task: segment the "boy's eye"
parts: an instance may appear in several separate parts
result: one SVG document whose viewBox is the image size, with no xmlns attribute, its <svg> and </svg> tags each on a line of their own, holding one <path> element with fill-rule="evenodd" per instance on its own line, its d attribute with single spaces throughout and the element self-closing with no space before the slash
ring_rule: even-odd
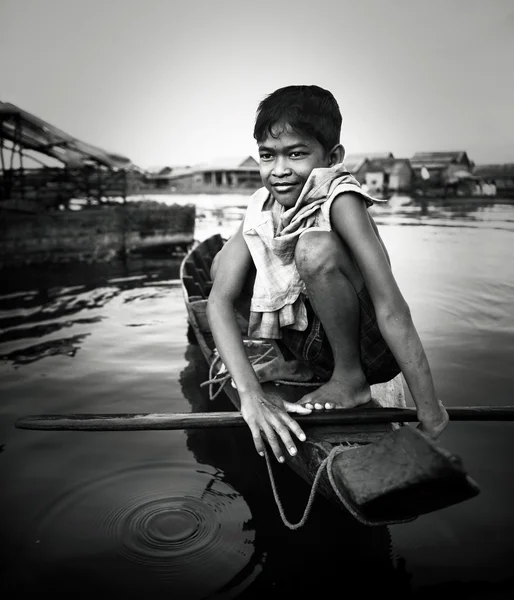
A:
<svg viewBox="0 0 514 600">
<path fill-rule="evenodd" d="M 305 156 L 306 154 L 305 152 L 297 151 L 291 153 L 291 157 L 293 157 L 293 158 Z"/>
<path fill-rule="evenodd" d="M 271 159 L 272 155 L 268 153 L 262 153 L 264 154 L 260 154 L 260 159 L 263 160 L 267 160 Z"/>
</svg>

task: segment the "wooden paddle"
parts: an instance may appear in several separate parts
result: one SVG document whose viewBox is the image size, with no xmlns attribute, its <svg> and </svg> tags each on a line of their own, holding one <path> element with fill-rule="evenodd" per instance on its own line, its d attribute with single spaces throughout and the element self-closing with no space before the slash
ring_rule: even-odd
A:
<svg viewBox="0 0 514 600">
<path fill-rule="evenodd" d="M 238 427 L 246 424 L 240 412 L 232 411 L 228 412 L 184 413 L 73 414 L 33 415 L 18 419 L 15 425 L 18 429 L 75 431 L 118 431 L 195 429 L 209 427 Z M 329 412 L 315 413 L 308 415 L 293 415 L 301 425 L 312 425 L 361 424 L 399 422 L 413 422 L 418 421 L 415 408 L 383 408 L 361 409 L 334 409 Z M 514 421 L 514 406 L 480 406 L 476 407 L 453 407 L 447 409 L 451 421 Z"/>
</svg>

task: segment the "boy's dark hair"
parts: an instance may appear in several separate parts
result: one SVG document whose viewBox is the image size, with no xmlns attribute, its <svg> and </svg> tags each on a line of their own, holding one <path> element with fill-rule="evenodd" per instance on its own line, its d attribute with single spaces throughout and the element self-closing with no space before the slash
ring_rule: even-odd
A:
<svg viewBox="0 0 514 600">
<path fill-rule="evenodd" d="M 258 106 L 254 130 L 254 137 L 258 143 L 269 135 L 275 138 L 271 129 L 278 123 L 287 124 L 294 129 L 305 133 L 315 138 L 327 152 L 340 142 L 340 137 L 342 118 L 338 104 L 334 97 L 329 91 L 314 85 L 295 85 L 278 89 L 262 100 Z"/>
</svg>

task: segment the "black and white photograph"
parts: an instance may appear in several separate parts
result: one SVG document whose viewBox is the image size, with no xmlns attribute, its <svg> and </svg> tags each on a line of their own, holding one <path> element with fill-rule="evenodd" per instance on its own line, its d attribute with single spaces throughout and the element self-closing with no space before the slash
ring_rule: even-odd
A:
<svg viewBox="0 0 514 600">
<path fill-rule="evenodd" d="M 0 596 L 6 600 L 40 596 L 62 599 L 119 598 L 125 600 L 245 600 L 357 598 L 508 600 L 514 599 L 514 4 L 509 0 L 189 0 L 0 0 Z"/>
</svg>

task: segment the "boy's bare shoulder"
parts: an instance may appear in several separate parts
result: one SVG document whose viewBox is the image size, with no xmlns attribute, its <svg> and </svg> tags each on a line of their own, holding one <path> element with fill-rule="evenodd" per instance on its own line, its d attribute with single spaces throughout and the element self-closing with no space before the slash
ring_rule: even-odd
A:
<svg viewBox="0 0 514 600">
<path fill-rule="evenodd" d="M 239 264 L 240 263 L 249 265 L 252 262 L 251 255 L 243 235 L 243 221 L 234 234 L 226 242 L 218 254 L 218 261 L 223 261 L 231 265 Z"/>
<path fill-rule="evenodd" d="M 332 201 L 330 207 L 330 216 L 331 220 L 340 221 L 341 218 L 354 220 L 361 221 L 361 225 L 365 226 L 370 223 L 370 217 L 368 210 L 369 203 L 366 197 L 362 194 L 356 191 L 343 191 L 335 196 Z"/>
</svg>

